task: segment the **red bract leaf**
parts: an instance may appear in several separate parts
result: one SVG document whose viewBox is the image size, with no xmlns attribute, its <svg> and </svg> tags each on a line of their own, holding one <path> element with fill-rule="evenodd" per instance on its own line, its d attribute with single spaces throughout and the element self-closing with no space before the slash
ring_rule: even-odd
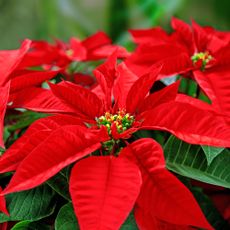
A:
<svg viewBox="0 0 230 230">
<path fill-rule="evenodd" d="M 86 74 L 78 73 L 74 73 L 73 76 L 73 82 L 77 84 L 81 85 L 85 87 L 89 87 L 89 88 L 93 86 L 95 82 L 94 78 L 91 76 Z"/>
<path fill-rule="evenodd" d="M 112 88 L 116 75 L 116 70 L 117 56 L 117 52 L 115 52 L 110 56 L 109 56 L 107 60 L 102 64 L 95 69 L 97 73 L 98 71 L 103 74 L 104 78 L 105 82 L 106 80 L 107 87 Z M 99 83 L 100 83 L 100 79 L 97 79 Z M 97 78 L 97 76 L 95 73 L 95 77 Z M 103 90 L 105 90 L 104 88 Z"/>
<path fill-rule="evenodd" d="M 94 230 L 98 229 L 102 230 L 106 229 L 117 230 L 125 220 L 132 208 L 139 193 L 141 182 L 141 178 L 140 173 L 136 165 L 126 159 L 111 157 L 113 156 L 108 156 L 104 157 L 91 157 L 82 160 L 75 165 L 72 171 L 70 181 L 70 191 L 74 206 L 75 212 L 77 216 L 81 229 Z"/>
<path fill-rule="evenodd" d="M 228 41 L 225 40 L 221 38 L 219 38 L 215 32 L 209 33 L 206 31 L 204 27 L 202 27 L 199 25 L 194 21 L 192 21 L 192 27 L 194 34 L 194 39 L 196 43 L 197 49 L 197 51 L 210 51 L 213 53 L 215 53 L 220 50 L 224 50 L 222 48 L 226 49 L 228 45 Z"/>
<path fill-rule="evenodd" d="M 160 229 L 157 225 L 157 219 L 150 214 L 149 212 L 145 212 L 144 209 L 139 207 L 140 206 L 135 206 L 134 212 L 134 216 L 138 227 L 139 227 L 140 230 L 147 230 L 151 229 L 158 230 L 162 230 L 164 229 Z"/>
<path fill-rule="evenodd" d="M 168 131 L 176 136 L 181 139 L 192 144 L 198 144 L 215 146 L 226 147 L 230 146 L 230 130 L 225 121 L 222 117 L 219 117 L 213 113 L 209 111 L 203 110 L 188 104 L 177 102 L 169 102 L 158 106 L 154 109 L 148 111 L 143 117 L 144 120 L 142 124 L 142 129 L 156 129 Z"/>
<path fill-rule="evenodd" d="M 14 50 L 0 51 L 0 67 L 1 65 L 0 74 L 1 78 L 0 79 L 0 86 L 1 86 L 5 85 L 10 78 L 10 74 L 16 69 L 22 60 L 24 56 L 29 49 L 31 44 L 31 41 L 27 39 L 27 40 L 24 41 L 21 46 L 20 49 L 16 50 Z"/>
<path fill-rule="evenodd" d="M 165 166 L 164 156 L 162 148 L 156 141 L 150 138 L 143 138 L 136 141 L 129 145 L 121 151 L 120 156 L 120 157 L 124 157 L 132 161 L 138 165 L 142 174 L 142 176 L 145 176 L 146 172 L 150 169 L 151 172 L 157 170 L 164 168 Z"/>
<path fill-rule="evenodd" d="M 87 52 L 86 48 L 82 45 L 81 41 L 80 41 L 76 38 L 72 37 L 70 40 L 70 46 L 73 51 L 73 59 L 78 61 L 85 60 L 87 56 Z"/>
<path fill-rule="evenodd" d="M 5 197 L 1 195 L 0 198 L 0 212 L 2 212 L 9 216 L 9 214 L 6 207 L 6 202 Z M 2 192 L 2 188 L 0 186 L 0 192 Z"/>
<path fill-rule="evenodd" d="M 149 73 L 149 68 L 154 64 L 158 62 L 162 62 L 163 66 L 161 72 L 158 79 L 168 76 L 182 73 L 189 70 L 193 68 L 192 62 L 189 55 L 184 47 L 179 46 L 175 44 L 166 44 L 155 46 L 153 46 L 146 44 L 139 47 L 125 62 L 132 72 L 141 77 L 144 73 Z"/>
<path fill-rule="evenodd" d="M 175 99 L 177 95 L 178 89 L 180 82 L 181 81 L 178 81 L 174 83 L 157 92 L 155 92 L 146 97 L 142 102 L 139 108 L 138 109 L 139 113 L 143 112 L 144 111 L 152 109 L 157 106 L 163 103 L 169 102 L 170 101 L 175 100 Z"/>
<path fill-rule="evenodd" d="M 20 138 L 13 144 L 11 148 L 8 149 L 0 159 L 0 173 L 3 173 L 12 171 L 16 170 L 18 166 L 25 157 L 38 145 L 46 138 L 50 135 L 52 131 L 48 130 L 41 130 L 43 131 L 39 131 L 32 134 L 28 137 L 28 135 L 24 135 Z"/>
<path fill-rule="evenodd" d="M 89 59 L 100 59 L 108 57 L 108 55 L 110 55 L 115 52 L 117 52 L 118 59 L 119 58 L 126 58 L 130 55 L 125 48 L 121 46 L 115 45 L 109 44 L 111 45 L 105 45 L 92 51 L 88 56 Z"/>
<path fill-rule="evenodd" d="M 94 120 L 97 116 L 102 114 L 103 112 L 103 105 L 101 101 L 97 96 L 97 95 L 92 92 L 89 90 L 80 86 L 67 82 L 58 85 L 52 84 L 50 84 L 51 89 L 55 96 L 56 96 L 65 104 L 76 110 L 80 114 L 85 117 L 87 117 Z"/>
<path fill-rule="evenodd" d="M 224 66 L 224 65 L 228 67 L 229 67 L 230 60 L 229 56 L 230 58 L 230 46 L 226 46 L 222 49 L 218 50 L 215 54 L 215 60 L 217 63 L 217 65 Z"/>
<path fill-rule="evenodd" d="M 209 111 L 213 111 L 214 112 L 215 110 L 213 106 L 199 99 L 195 98 L 192 97 L 184 94 L 177 94 L 176 99 L 176 101 L 189 104 L 203 110 Z"/>
<path fill-rule="evenodd" d="M 61 66 L 61 64 L 64 66 L 68 64 L 70 61 L 67 56 L 68 55 L 62 55 L 60 51 L 60 49 L 57 45 L 49 44 L 48 42 L 44 41 L 39 41 L 33 40 L 31 45 L 31 49 L 28 51 L 20 64 L 20 68 L 26 68 L 34 66 L 51 65 L 57 65 Z"/>
<path fill-rule="evenodd" d="M 151 45 L 156 45 L 163 44 L 167 42 L 168 42 L 169 38 L 168 34 L 160 27 L 154 27 L 156 28 L 149 29 L 131 30 L 129 30 L 129 32 L 131 35 L 134 42 L 138 44 L 142 44 L 151 43 Z"/>
<path fill-rule="evenodd" d="M 26 157 L 18 167 L 15 173 L 6 189 L 4 190 L 4 194 L 29 189 L 35 187 L 39 185 L 54 175 L 63 168 L 68 165 L 72 163 L 94 151 L 101 147 L 100 143 L 109 139 L 106 129 L 96 130 L 92 131 L 87 128 L 81 126 L 73 125 L 67 125 L 69 126 L 64 126 L 52 132 L 47 138 L 34 148 L 30 154 Z"/>
<path fill-rule="evenodd" d="M 173 17 L 172 16 L 171 24 L 172 28 L 177 32 L 181 34 L 182 36 L 188 38 L 186 39 L 191 39 L 192 35 L 192 30 L 190 26 L 191 25 L 189 25 L 181 20 L 177 18 Z M 192 43 L 192 40 L 191 41 Z"/>
<path fill-rule="evenodd" d="M 204 29 L 193 20 L 192 21 L 192 28 L 194 33 L 192 34 L 194 34 L 194 38 L 196 45 L 196 47 L 199 52 L 206 51 L 207 46 L 210 40 L 210 36 L 208 36 L 208 32 L 207 34 Z"/>
<path fill-rule="evenodd" d="M 80 125 L 84 126 L 83 122 L 75 117 L 71 116 L 63 115 L 57 115 L 40 119 L 34 122 L 20 138 L 15 141 L 13 145 L 10 146 L 0 159 L 0 173 L 2 173 L 16 170 L 16 169 L 23 159 L 39 144 L 54 130 L 60 128 L 61 126 L 73 124 L 71 125 Z"/>
<path fill-rule="evenodd" d="M 103 96 L 103 101 L 104 99 L 106 109 L 109 110 L 111 106 L 112 94 L 112 89 L 116 76 L 116 68 L 117 56 L 117 52 L 114 52 L 107 60 L 107 61 L 98 67 L 94 70 L 94 74 L 104 95 Z"/>
<path fill-rule="evenodd" d="M 30 71 L 30 72 L 20 75 L 16 77 L 11 80 L 11 87 L 10 92 L 13 93 L 20 90 L 30 87 L 39 85 L 45 81 L 53 78 L 59 71 Z"/>
<path fill-rule="evenodd" d="M 190 54 L 193 54 L 195 51 L 195 45 L 192 30 L 191 26 L 181 20 L 177 19 L 178 18 L 173 17 L 171 21 L 172 28 L 176 31 L 173 34 L 175 41 L 178 42 L 178 45 L 184 45 L 188 50 Z"/>
<path fill-rule="evenodd" d="M 0 147 L 4 148 L 3 134 L 4 124 L 4 120 L 7 104 L 9 95 L 10 85 L 10 84 L 7 85 L 3 87 L 0 87 Z"/>
<path fill-rule="evenodd" d="M 182 225 L 192 225 L 211 229 L 195 200 L 189 191 L 184 185 L 165 169 L 164 155 L 161 147 L 157 142 L 149 138 L 145 138 L 134 142 L 122 150 L 120 154 L 121 157 L 125 157 L 136 163 L 141 171 L 143 182 L 141 189 L 141 191 L 136 203 L 138 212 L 142 211 L 145 213 L 138 213 L 139 218 L 137 222 L 145 229 L 155 229 L 154 226 L 158 224 L 155 222 L 159 219 L 170 223 Z"/>
<path fill-rule="evenodd" d="M 161 64 L 157 64 L 152 67 L 151 67 L 151 72 L 141 77 L 136 81 L 134 83 L 131 87 L 127 95 L 126 102 L 126 108 L 127 112 L 134 113 L 141 104 L 143 100 L 146 96 L 150 90 L 157 77 L 159 73 L 162 68 L 162 66 Z"/>
<path fill-rule="evenodd" d="M 41 88 L 31 87 L 12 94 L 11 93 L 9 101 L 13 103 L 12 104 L 11 107 L 16 108 L 25 108 L 30 110 L 42 112 L 47 113 L 75 113 L 78 111 L 74 109 L 63 103 L 57 98 L 54 96 L 51 90 L 49 90 Z"/>
<path fill-rule="evenodd" d="M 83 41 L 82 40 L 82 45 L 88 50 L 90 50 L 95 49 L 104 45 L 110 44 L 111 42 L 111 40 L 104 32 L 100 31 L 87 38 Z"/>
<path fill-rule="evenodd" d="M 117 72 L 118 76 L 113 88 L 114 97 L 118 107 L 121 108 L 125 108 L 126 106 L 126 100 L 128 93 L 134 82 L 139 78 L 131 72 L 126 66 L 124 63 L 120 63 L 122 64 L 118 65 Z"/>
<path fill-rule="evenodd" d="M 213 68 L 211 69 L 203 72 L 199 71 L 195 71 L 194 74 L 196 80 L 200 86 L 211 100 L 212 102 L 212 106 L 219 112 L 228 115 L 230 118 L 230 69 L 228 68 L 222 69 L 224 68 Z"/>
<path fill-rule="evenodd" d="M 111 42 L 112 42 L 110 38 L 103 32 L 99 32 L 89 37 L 80 43 L 86 48 L 87 52 L 87 55 L 86 60 L 95 60 L 108 57 L 110 55 L 114 52 L 117 51 L 117 54 L 119 58 L 124 58 L 128 56 L 129 55 L 125 48 L 122 47 L 117 45 L 112 45 Z"/>
<path fill-rule="evenodd" d="M 143 183 L 141 191 L 137 201 L 137 208 L 138 206 L 148 214 L 146 221 L 151 217 L 154 219 L 156 218 L 173 224 L 180 225 L 194 226 L 206 229 L 213 229 L 207 221 L 204 216 L 199 206 L 194 198 L 188 189 L 172 174 L 165 169 L 157 170 L 152 170 L 151 164 L 147 165 L 148 161 L 149 160 L 143 159 L 142 163 L 144 170 L 140 170 L 144 173 L 143 178 Z"/>
<path fill-rule="evenodd" d="M 146 212 L 138 206 L 136 208 L 135 206 L 134 214 L 137 224 L 140 230 L 147 230 L 151 229 L 158 230 L 194 230 L 194 228 L 192 227 L 187 226 L 183 225 L 176 225 L 163 221 L 162 221 L 151 215 L 151 213 L 147 212 Z"/>
</svg>

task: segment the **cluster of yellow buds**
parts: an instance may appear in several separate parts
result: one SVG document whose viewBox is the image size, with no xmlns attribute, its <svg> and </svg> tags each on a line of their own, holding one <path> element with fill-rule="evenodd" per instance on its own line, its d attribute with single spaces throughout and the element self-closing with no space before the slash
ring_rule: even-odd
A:
<svg viewBox="0 0 230 230">
<path fill-rule="evenodd" d="M 191 57 L 191 59 L 195 65 L 199 60 L 201 63 L 201 69 L 204 70 L 206 66 L 213 58 L 209 53 L 207 50 L 206 52 L 202 52 L 196 53 Z"/>
<path fill-rule="evenodd" d="M 71 49 L 67 49 L 66 51 L 66 55 L 70 57 L 73 55 L 74 51 Z"/>
<path fill-rule="evenodd" d="M 123 109 L 121 110 L 117 110 L 119 111 L 115 114 L 111 114 L 110 112 L 106 112 L 105 115 L 101 116 L 98 118 L 96 118 L 97 124 L 100 126 L 104 125 L 105 126 L 106 126 L 110 135 L 111 131 L 111 127 L 114 123 L 115 124 L 118 132 L 121 133 L 131 127 L 134 121 L 134 116 L 132 116 Z"/>
</svg>

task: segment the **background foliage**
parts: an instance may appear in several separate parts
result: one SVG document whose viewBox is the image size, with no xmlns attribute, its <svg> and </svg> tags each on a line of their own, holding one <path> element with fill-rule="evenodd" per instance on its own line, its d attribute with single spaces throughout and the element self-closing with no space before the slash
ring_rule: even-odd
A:
<svg viewBox="0 0 230 230">
<path fill-rule="evenodd" d="M 82 38 L 99 30 L 105 31 L 116 41 L 123 44 L 127 44 L 127 33 L 124 32 L 129 28 L 147 28 L 153 26 L 160 25 L 168 29 L 171 16 L 176 16 L 188 22 L 192 17 L 200 24 L 212 25 L 218 29 L 225 30 L 229 30 L 230 26 L 230 16 L 229 12 L 230 4 L 230 0 L 206 0 L 202 1 L 198 0 L 108 0 L 11 0 L 0 0 L 0 49 L 10 49 L 18 47 L 18 42 L 24 38 L 53 40 L 51 38 L 57 38 L 67 40 L 72 36 L 76 36 Z"/>
</svg>

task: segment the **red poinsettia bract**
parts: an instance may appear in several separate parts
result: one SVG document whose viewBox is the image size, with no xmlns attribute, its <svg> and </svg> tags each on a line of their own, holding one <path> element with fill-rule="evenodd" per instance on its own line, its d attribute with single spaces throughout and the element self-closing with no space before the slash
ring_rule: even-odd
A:
<svg viewBox="0 0 230 230">
<path fill-rule="evenodd" d="M 134 73 L 141 74 L 150 68 L 152 64 L 161 61 L 164 65 L 159 78 L 173 76 L 171 75 L 181 74 L 187 77 L 190 76 L 198 83 L 201 88 L 210 99 L 214 108 L 220 113 L 228 117 L 226 120 L 229 121 L 230 113 L 229 93 L 230 85 L 229 71 L 230 73 L 229 62 L 230 52 L 229 33 L 222 33 L 209 28 L 203 27 L 200 26 L 193 21 L 191 26 L 178 19 L 174 18 L 172 20 L 172 26 L 174 30 L 173 34 L 168 34 L 160 28 L 154 28 L 154 29 L 131 31 L 135 42 L 139 44 L 138 48 L 126 62 L 126 63 Z"/>
<path fill-rule="evenodd" d="M 131 73 L 123 63 L 115 67 L 116 60 L 113 55 L 105 64 L 96 69 L 95 75 L 100 84 L 95 91 L 98 95 L 87 89 L 69 82 L 62 82 L 56 85 L 50 84 L 51 89 L 38 89 L 44 92 L 40 98 L 28 98 L 12 101 L 17 105 L 36 110 L 60 113 L 53 116 L 41 119 L 35 122 L 22 137 L 13 144 L 0 159 L 0 171 L 16 170 L 9 184 L 2 194 L 6 194 L 32 188 L 41 184 L 69 164 L 76 162 L 71 173 L 70 190 L 76 214 L 83 229 L 118 229 L 136 202 L 135 214 L 137 222 L 141 229 L 153 228 L 161 221 L 175 225 L 190 226 L 197 226 L 202 228 L 211 229 L 191 194 L 175 177 L 166 170 L 162 150 L 156 142 L 150 139 L 143 139 L 128 145 L 130 136 L 139 129 L 157 129 L 169 131 L 181 139 L 191 143 L 221 146 L 230 146 L 230 132 L 223 118 L 216 115 L 212 112 L 200 109 L 188 104 L 176 101 L 179 81 L 153 94 L 148 93 L 162 67 L 158 65 L 152 67 L 151 72 L 138 78 Z M 150 203 L 144 198 L 149 195 Z M 37 89 L 32 87 L 31 92 Z M 146 151 L 141 151 L 146 147 Z"/>
<path fill-rule="evenodd" d="M 10 95 L 23 89 L 23 90 L 29 87 L 34 86 L 38 86 L 43 82 L 52 78 L 59 72 L 57 71 L 38 71 L 25 69 L 21 69 L 21 64 L 25 57 L 25 56 L 31 47 L 31 41 L 27 39 L 22 43 L 20 48 L 16 50 L 0 50 L 0 63 L 1 67 L 0 72 L 1 77 L 0 80 L 0 147 L 4 147 L 3 139 L 2 134 L 3 136 L 3 126 L 5 113 L 7 108 L 7 104 L 9 100 Z"/>
</svg>

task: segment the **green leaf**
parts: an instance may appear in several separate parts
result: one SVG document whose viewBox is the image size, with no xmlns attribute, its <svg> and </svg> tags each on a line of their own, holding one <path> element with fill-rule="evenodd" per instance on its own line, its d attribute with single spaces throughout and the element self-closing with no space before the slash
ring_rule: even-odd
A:
<svg viewBox="0 0 230 230">
<path fill-rule="evenodd" d="M 43 223 L 34 222 L 26 221 L 22 221 L 20 222 L 15 225 L 14 226 L 11 230 L 40 230 L 38 229 L 45 230 L 51 230 L 51 228 L 47 225 L 41 224 Z"/>
<path fill-rule="evenodd" d="M 75 214 L 73 208 L 72 203 L 68 203 L 64 205 L 60 210 L 55 221 L 55 230 L 80 230 Z"/>
<path fill-rule="evenodd" d="M 4 142 L 10 137 L 10 133 L 8 129 L 6 128 L 4 128 L 4 134 L 3 132 Z"/>
<path fill-rule="evenodd" d="M 40 118 L 42 118 L 48 116 L 48 114 L 36 113 L 37 112 L 27 111 L 19 115 L 13 115 L 8 117 L 8 120 L 17 119 L 17 122 L 12 125 L 8 125 L 6 130 L 8 131 L 6 132 L 11 132 L 15 131 L 19 129 L 25 128 L 35 121 L 36 120 Z"/>
<path fill-rule="evenodd" d="M 191 190 L 193 194 L 198 202 L 202 210 L 210 224 L 215 228 L 213 229 L 222 229 L 222 230 L 226 229 L 230 229 L 229 227 L 230 227 L 227 222 L 222 216 L 213 204 L 209 197 L 202 192 L 202 189 L 201 189 L 197 187 L 193 187 Z"/>
<path fill-rule="evenodd" d="M 180 140 L 173 136 L 171 136 L 168 140 L 164 147 L 164 150 L 167 166 L 168 169 L 181 175 L 190 178 L 214 185 L 221 186 L 228 188 L 230 188 L 230 172 L 229 168 L 230 162 L 230 150 L 225 149 L 212 161 L 210 165 L 207 164 L 206 157 L 201 147 L 197 145 L 191 145 L 184 142 Z"/>
<path fill-rule="evenodd" d="M 180 92 L 182 92 L 188 94 L 189 96 L 196 97 L 197 91 L 197 83 L 191 79 L 186 78 L 182 78 L 181 81 L 180 88 Z"/>
<path fill-rule="evenodd" d="M 216 156 L 217 157 L 224 149 L 225 148 L 221 148 L 209 146 L 201 146 L 205 154 L 207 159 L 208 164 L 209 166 Z"/>
<path fill-rule="evenodd" d="M 134 216 L 132 211 L 124 223 L 121 227 L 120 230 L 138 230 L 138 229 Z"/>
<path fill-rule="evenodd" d="M 48 186 L 47 185 L 43 185 L 33 189 L 21 192 L 15 193 L 10 194 L 6 196 L 7 205 L 9 213 L 10 213 L 10 217 L 9 217 L 2 213 L 0 213 L 0 223 L 2 223 L 8 221 L 19 221 L 24 220 L 35 221 L 41 219 L 50 215 L 54 212 L 55 207 L 55 203 L 53 202 L 54 194 L 55 194 L 52 189 Z"/>
<path fill-rule="evenodd" d="M 63 170 L 51 178 L 46 182 L 53 190 L 66 199 L 70 201 L 71 200 L 69 192 L 69 190 L 68 175 L 64 173 L 66 172 Z"/>
<path fill-rule="evenodd" d="M 115 41 L 116 40 L 128 29 L 128 25 L 129 11 L 128 6 L 126 1 L 122 0 L 110 0 L 109 10 L 109 14 L 108 23 L 109 21 L 108 28 L 110 37 Z"/>
</svg>

